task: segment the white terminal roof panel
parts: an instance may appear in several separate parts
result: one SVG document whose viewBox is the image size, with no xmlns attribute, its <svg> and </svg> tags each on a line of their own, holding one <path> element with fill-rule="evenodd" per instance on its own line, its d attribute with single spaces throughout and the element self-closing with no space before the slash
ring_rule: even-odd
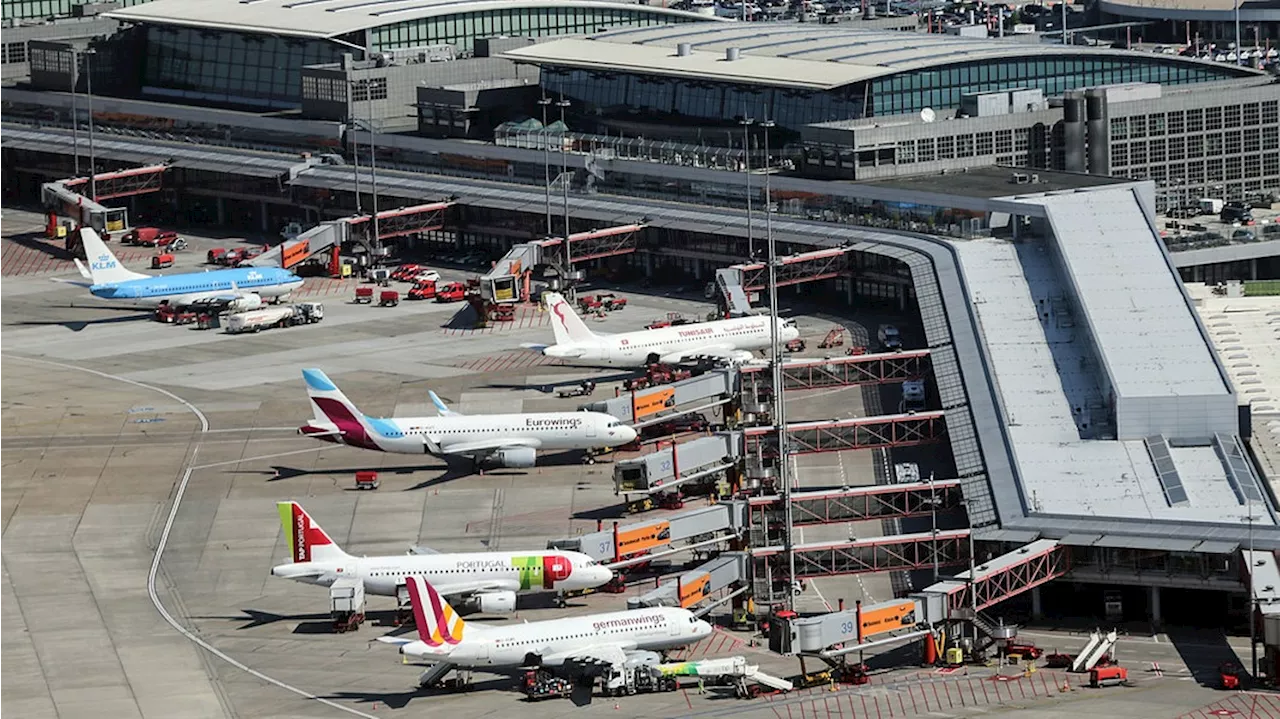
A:
<svg viewBox="0 0 1280 719">
<path fill-rule="evenodd" d="M 1092 335 L 1105 359 L 1106 368 L 1117 397 L 1227 395 L 1231 392 L 1220 372 L 1210 345 L 1203 339 L 1193 311 L 1157 240 L 1132 241 L 1136 238 L 1153 238 L 1153 233 L 1131 190 L 1105 190 L 1049 196 L 1039 200 L 1049 211 L 1057 242 L 1079 306 L 1085 312 Z"/>
<path fill-rule="evenodd" d="M 251 33 L 268 33 L 298 37 L 325 38 L 411 20 L 494 10 L 523 10 L 539 8 L 582 8 L 623 9 L 709 21 L 716 19 L 675 10 L 641 5 L 623 0 L 612 2 L 608 0 L 198 0 L 154 0 L 139 5 L 112 11 L 106 16 L 120 21 L 183 26 Z"/>
</svg>

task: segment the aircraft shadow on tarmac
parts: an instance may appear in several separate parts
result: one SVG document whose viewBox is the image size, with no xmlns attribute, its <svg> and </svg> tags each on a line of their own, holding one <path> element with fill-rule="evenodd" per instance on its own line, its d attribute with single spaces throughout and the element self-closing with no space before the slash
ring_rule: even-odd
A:
<svg viewBox="0 0 1280 719">
<path fill-rule="evenodd" d="M 392 709 L 404 709 L 413 699 L 419 699 L 456 694 L 453 690 L 436 688 L 420 687 L 401 692 L 368 692 L 342 691 L 323 696 L 323 698 L 335 701 L 352 701 L 358 704 L 381 703 Z M 470 686 L 470 691 L 500 691 L 515 692 L 515 679 L 509 675 L 473 682 Z"/>
<path fill-rule="evenodd" d="M 1189 628 L 1169 628 L 1166 634 L 1194 679 L 1199 685 L 1216 687 L 1220 685 L 1219 668 L 1223 663 L 1237 661 L 1237 654 L 1228 643 L 1227 638 L 1220 630 L 1200 630 Z M 1244 657 L 1244 663 L 1248 663 L 1248 657 Z"/>
<path fill-rule="evenodd" d="M 268 475 L 266 482 L 273 482 L 315 475 L 350 475 L 371 469 L 367 467 L 343 468 L 330 468 L 311 470 L 277 465 L 273 465 L 270 470 L 244 470 L 232 473 Z M 402 491 L 412 491 L 436 487 L 457 480 L 478 475 L 471 461 L 465 458 L 446 457 L 438 460 L 445 464 L 444 472 L 407 488 Z M 538 467 L 573 466 L 581 463 L 581 453 L 574 451 L 539 456 Z M 376 468 L 379 475 L 400 475 L 441 470 L 440 463 L 428 465 L 416 465 Z M 485 469 L 483 477 L 516 477 L 533 475 L 528 470 L 511 468 Z M 350 491 L 361 491 L 351 486 Z"/>
<path fill-rule="evenodd" d="M 80 332 L 90 326 L 105 325 L 134 322 L 149 319 L 151 314 L 135 314 L 135 315 L 105 318 L 93 320 L 39 321 L 24 321 L 15 324 L 19 326 L 62 326 L 74 332 Z"/>
<path fill-rule="evenodd" d="M 552 394 L 561 388 L 578 386 L 583 380 L 568 378 L 564 381 L 551 384 L 528 384 L 497 382 L 487 383 L 486 387 L 494 389 L 503 389 L 527 391 L 531 390 L 540 392 L 544 394 Z M 625 372 L 588 378 L 598 385 L 611 382 L 619 382 L 636 377 L 639 370 L 632 372 Z M 583 396 L 576 398 L 586 402 L 595 401 L 599 399 L 609 399 L 607 395 L 602 394 L 597 397 L 591 395 Z"/>
</svg>

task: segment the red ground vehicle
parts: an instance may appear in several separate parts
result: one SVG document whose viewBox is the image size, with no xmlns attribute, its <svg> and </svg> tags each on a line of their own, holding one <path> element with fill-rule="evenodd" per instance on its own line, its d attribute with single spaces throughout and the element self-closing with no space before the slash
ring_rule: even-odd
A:
<svg viewBox="0 0 1280 719">
<path fill-rule="evenodd" d="M 632 378 L 624 381 L 623 388 L 628 391 L 632 391 L 646 388 L 652 386 L 669 383 L 689 378 L 693 375 L 690 370 L 663 364 L 654 364 L 649 366 L 644 377 Z"/>
<path fill-rule="evenodd" d="M 174 264 L 174 255 L 167 253 L 152 256 L 150 267 L 153 269 L 162 269 L 170 267 Z"/>
<path fill-rule="evenodd" d="M 1043 653 L 1042 649 L 1030 643 L 1022 643 L 1010 642 L 1005 646 L 1004 651 L 1005 655 L 1019 655 L 1025 659 L 1039 659 Z"/>
<path fill-rule="evenodd" d="M 354 303 L 372 303 L 374 288 L 371 286 L 358 286 L 355 291 Z"/>
<path fill-rule="evenodd" d="M 1113 665 L 1112 666 L 1096 667 L 1090 671 L 1090 686 L 1096 688 L 1126 684 L 1128 680 L 1127 671 L 1124 667 Z"/>
<path fill-rule="evenodd" d="M 533 700 L 568 697 L 572 694 L 573 686 L 572 682 L 566 679 L 552 675 L 544 670 L 529 670 L 524 673 L 521 689 L 528 699 Z"/>
<path fill-rule="evenodd" d="M 380 293 L 379 300 L 379 305 L 386 307 L 393 307 L 398 305 L 400 301 L 400 295 L 398 291 L 390 290 L 385 290 Z"/>
<path fill-rule="evenodd" d="M 416 264 L 403 264 L 396 268 L 390 275 L 391 279 L 399 281 L 409 281 L 415 276 L 422 267 Z"/>
<path fill-rule="evenodd" d="M 198 315 L 194 312 L 183 312 L 168 304 L 163 304 L 156 308 L 154 319 L 159 322 L 178 325 L 189 324 L 196 322 Z"/>
<path fill-rule="evenodd" d="M 121 243 L 127 245 L 135 245 L 155 247 L 160 246 L 161 239 L 166 239 L 170 242 L 179 236 L 176 232 L 153 227 L 136 227 L 121 238 Z"/>
<path fill-rule="evenodd" d="M 419 282 L 407 292 L 407 298 L 413 300 L 422 300 L 435 298 L 437 295 L 437 287 L 435 282 L 431 281 Z"/>
<path fill-rule="evenodd" d="M 669 420 L 644 427 L 641 431 L 641 436 L 646 439 L 686 432 L 701 432 L 709 429 L 710 423 L 703 414 L 695 413 L 674 418 Z"/>
<path fill-rule="evenodd" d="M 1074 660 L 1073 655 L 1061 653 L 1054 653 L 1046 656 L 1044 664 L 1045 668 L 1070 668 Z"/>
<path fill-rule="evenodd" d="M 504 322 L 512 322 L 515 318 L 514 306 L 507 304 L 493 305 L 489 310 L 489 318 L 491 321 Z"/>
<path fill-rule="evenodd" d="M 206 263 L 211 264 L 221 264 L 221 258 L 229 251 L 225 248 L 211 248 L 206 255 Z"/>
<path fill-rule="evenodd" d="M 1238 690 L 1241 686 L 1241 678 L 1244 674 L 1244 668 L 1239 664 L 1233 661 L 1222 663 L 1219 668 L 1221 688 L 1227 690 Z"/>
<path fill-rule="evenodd" d="M 437 288 L 436 301 L 444 303 L 449 302 L 462 301 L 465 297 L 466 292 L 465 285 L 460 282 L 452 282 Z"/>
<path fill-rule="evenodd" d="M 627 299 L 619 297 L 611 293 L 603 293 L 592 296 L 589 295 L 579 298 L 578 303 L 582 312 L 589 312 L 601 309 L 608 311 L 618 310 L 624 308 L 627 304 Z"/>
</svg>

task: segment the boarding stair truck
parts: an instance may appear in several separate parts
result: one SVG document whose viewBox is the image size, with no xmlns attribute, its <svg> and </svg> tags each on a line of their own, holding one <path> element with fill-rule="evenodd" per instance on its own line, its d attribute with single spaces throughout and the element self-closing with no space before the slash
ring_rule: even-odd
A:
<svg viewBox="0 0 1280 719">
<path fill-rule="evenodd" d="M 227 333 L 236 334 L 259 331 L 276 327 L 283 327 L 320 322 L 324 316 L 322 303 L 305 302 L 291 305 L 261 308 L 253 311 L 231 314 L 226 321 Z"/>
<path fill-rule="evenodd" d="M 354 578 L 344 577 L 335 581 L 330 587 L 330 609 L 333 629 L 337 634 L 357 630 L 365 618 L 365 597 L 363 580 Z"/>
</svg>

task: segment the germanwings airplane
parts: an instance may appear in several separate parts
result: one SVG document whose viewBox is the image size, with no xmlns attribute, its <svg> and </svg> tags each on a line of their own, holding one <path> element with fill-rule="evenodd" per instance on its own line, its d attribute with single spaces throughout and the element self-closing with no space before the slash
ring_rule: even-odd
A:
<svg viewBox="0 0 1280 719">
<path fill-rule="evenodd" d="M 89 283 L 73 282 L 87 287 L 94 296 L 110 300 L 127 300 L 142 304 L 157 305 L 164 303 L 182 307 L 204 304 L 224 306 L 236 311 L 254 310 L 261 306 L 263 298 L 277 298 L 286 296 L 303 284 L 303 279 L 284 269 L 268 267 L 240 268 L 155 276 L 134 272 L 124 267 L 92 228 L 83 227 L 80 231 L 89 267 L 76 258 L 75 263 L 81 275 Z"/>
<path fill-rule="evenodd" d="M 575 365 L 633 367 L 643 367 L 657 362 L 675 364 L 703 357 L 719 358 L 737 362 L 753 359 L 752 350 L 768 349 L 772 340 L 769 316 L 751 316 L 610 335 L 597 334 L 591 331 L 572 307 L 559 293 L 546 293 L 545 300 L 551 315 L 555 345 L 522 345 L 527 348 L 539 350 L 546 356 L 564 359 Z M 795 321 L 779 318 L 778 323 L 778 340 L 783 344 L 799 336 Z"/>
<path fill-rule="evenodd" d="M 401 637 L 380 637 L 378 641 L 398 645 L 401 654 L 433 662 L 435 666 L 424 672 L 421 682 L 428 683 L 442 677 L 455 667 L 468 668 L 536 666 L 557 668 L 566 665 L 606 667 L 622 666 L 630 659 L 653 658 L 653 653 L 688 645 L 708 637 L 713 630 L 710 624 L 683 608 L 659 607 L 506 625 L 476 624 L 465 622 L 432 584 L 418 576 L 410 576 L 406 582 L 415 617 L 418 640 Z"/>
<path fill-rule="evenodd" d="M 503 467 L 534 467 L 538 450 L 586 450 L 615 447 L 629 443 L 637 436 L 636 431 L 611 415 L 587 411 L 481 415 L 466 416 L 452 411 L 432 392 L 428 392 L 440 416 L 409 418 L 374 418 L 363 415 L 329 379 L 323 372 L 317 369 L 303 369 L 303 373 L 315 418 L 298 429 L 299 434 L 330 442 L 379 451 L 444 456 L 454 455 L 471 457 L 478 467 L 490 463 Z"/>
<path fill-rule="evenodd" d="M 586 555 L 573 551 L 547 550 L 531 552 L 441 553 L 417 547 L 405 555 L 354 557 L 343 551 L 297 502 L 286 501 L 277 503 L 284 534 L 290 548 L 291 561 L 273 568 L 271 575 L 314 585 L 331 586 L 338 578 L 353 577 L 363 581 L 366 594 L 397 597 L 407 578 L 426 578 L 437 585 L 442 594 L 466 601 L 469 607 L 485 613 L 514 612 L 517 594 L 595 588 L 610 581 L 614 573 Z"/>
</svg>

